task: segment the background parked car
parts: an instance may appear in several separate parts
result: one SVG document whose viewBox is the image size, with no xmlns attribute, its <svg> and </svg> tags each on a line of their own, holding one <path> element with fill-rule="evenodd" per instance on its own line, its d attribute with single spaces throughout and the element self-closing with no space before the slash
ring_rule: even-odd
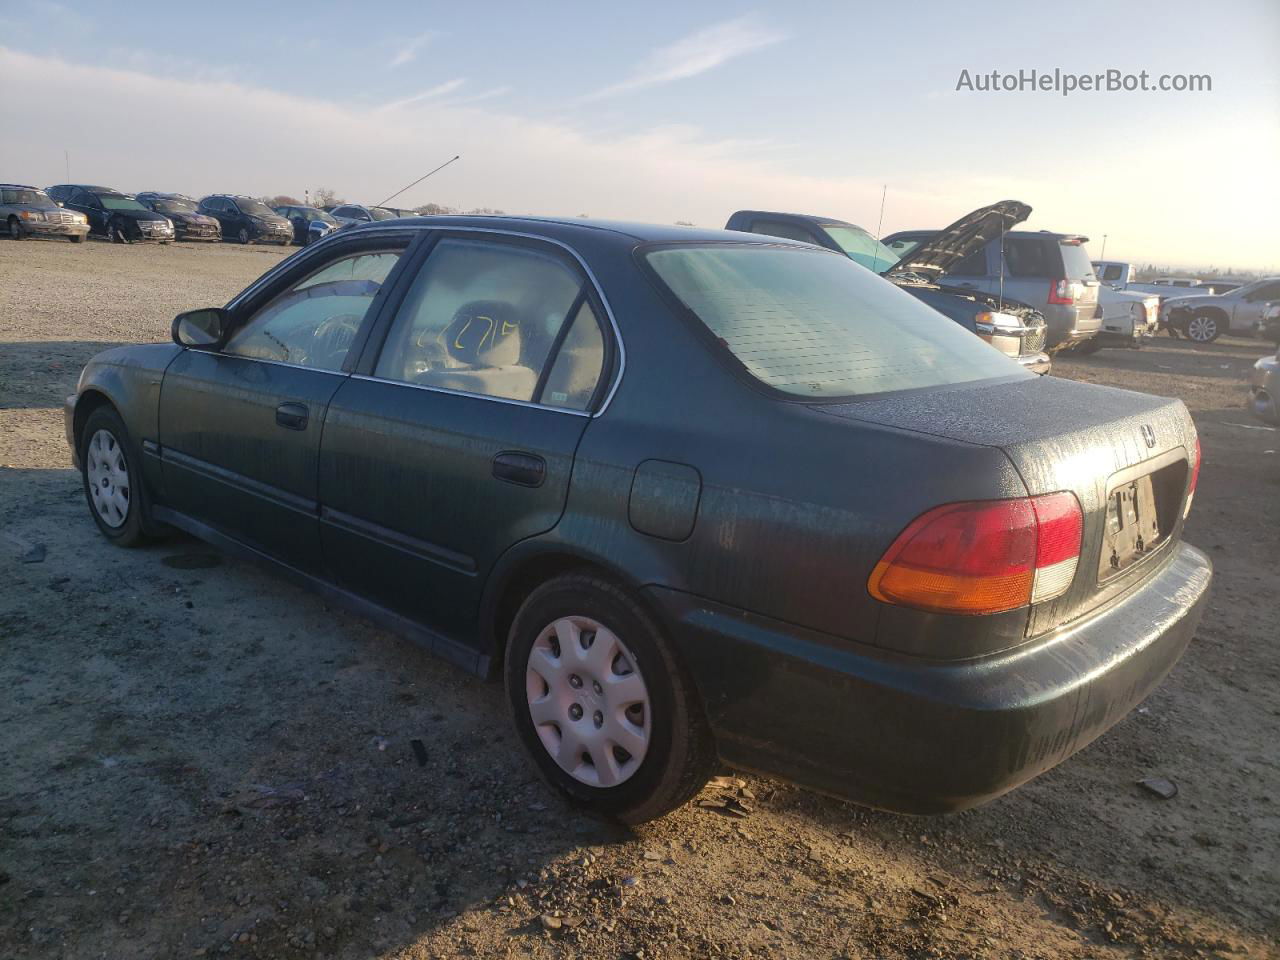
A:
<svg viewBox="0 0 1280 960">
<path fill-rule="evenodd" d="M 1239 335 L 1256 335 L 1272 301 L 1280 300 L 1280 276 L 1258 280 L 1222 294 L 1180 297 L 1166 300 L 1162 305 L 1162 317 L 1171 330 L 1177 330 L 1196 343 L 1208 343 L 1227 333 Z"/>
<path fill-rule="evenodd" d="M 1088 237 L 1045 231 L 1012 231 L 988 241 L 986 245 L 950 268 L 937 282 L 944 287 L 981 291 L 1015 299 L 1040 311 L 1048 323 L 1047 346 L 1052 351 L 1076 344 L 1095 336 L 1103 321 L 1098 307 L 1100 285 L 1089 259 L 1086 247 Z M 899 231 L 883 239 L 886 246 L 904 256 L 940 232 L 936 230 Z"/>
<path fill-rule="evenodd" d="M 286 205 L 273 208 L 276 213 L 289 221 L 293 229 L 293 241 L 304 246 L 322 238 L 341 226 L 339 222 L 330 214 L 316 207 L 301 205 Z"/>
<path fill-rule="evenodd" d="M 68 209 L 86 214 L 91 232 L 109 238 L 114 242 L 123 243 L 142 241 L 172 242 L 175 238 L 174 224 L 168 218 L 149 209 L 132 196 L 107 187 L 84 185 L 63 184 L 48 188 L 49 195 Z"/>
<path fill-rule="evenodd" d="M 1256 363 L 1251 374 L 1250 387 L 1249 407 L 1254 416 L 1266 423 L 1280 426 L 1280 345 L 1275 355 L 1261 357 Z"/>
<path fill-rule="evenodd" d="M 337 220 L 342 223 L 362 223 L 395 219 L 401 216 L 390 208 L 352 204 L 342 204 L 331 208 L 328 212 Z"/>
<path fill-rule="evenodd" d="M 72 243 L 82 243 L 89 230 L 88 218 L 83 214 L 63 209 L 44 191 L 36 187 L 13 184 L 0 184 L 0 222 L 11 239 L 20 240 L 30 236 L 66 236 Z"/>
<path fill-rule="evenodd" d="M 178 194 L 152 192 L 144 192 L 137 195 L 137 200 L 145 206 L 157 213 L 164 215 L 174 223 L 175 237 L 180 240 L 193 240 L 216 241 L 221 239 L 221 227 L 216 219 L 199 213 L 197 209 L 198 200 Z"/>
<path fill-rule="evenodd" d="M 1156 295 L 1117 289 L 1103 282 L 1099 291 L 1099 304 L 1102 315 L 1102 325 L 1095 337 L 1077 346 L 1077 352 L 1091 353 L 1103 347 L 1118 347 L 1137 348 L 1143 339 L 1153 335 L 1158 328 L 1160 297 Z"/>
<path fill-rule="evenodd" d="M 198 212 L 211 217 L 219 222 L 224 239 L 232 239 L 242 244 L 265 242 L 287 245 L 293 241 L 293 226 L 259 199 L 241 195 L 209 195 L 200 200 Z"/>
<path fill-rule="evenodd" d="M 730 217 L 726 228 L 811 243 L 843 254 L 894 283 L 1036 373 L 1047 373 L 1051 362 L 1044 350 L 1046 330 L 1044 316 L 1026 304 L 978 291 L 949 290 L 938 286 L 937 279 L 946 269 L 985 244 L 988 238 L 1026 218 L 1032 208 L 1016 201 L 1006 201 L 970 213 L 940 233 L 930 246 L 931 256 L 899 261 L 898 255 L 856 224 L 829 218 L 765 211 L 738 211 Z"/>
</svg>

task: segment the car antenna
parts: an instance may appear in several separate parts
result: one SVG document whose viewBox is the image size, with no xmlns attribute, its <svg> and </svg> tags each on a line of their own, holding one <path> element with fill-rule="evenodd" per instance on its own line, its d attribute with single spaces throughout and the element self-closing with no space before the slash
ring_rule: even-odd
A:
<svg viewBox="0 0 1280 960">
<path fill-rule="evenodd" d="M 879 243 L 881 235 L 885 205 L 885 200 L 887 193 L 887 183 L 882 188 L 882 201 L 880 207 L 880 211 L 875 240 Z M 873 255 L 873 271 L 878 274 L 878 247 Z"/>
<path fill-rule="evenodd" d="M 402 188 L 375 206 L 382 206 L 432 175 L 460 158 L 460 155 L 455 155 L 454 157 L 420 177 L 408 185 Z"/>
<path fill-rule="evenodd" d="M 1003 292 L 1005 265 L 1005 253 L 1004 246 L 1005 242 L 1006 222 L 1002 216 L 1000 223 L 1001 223 L 1001 228 L 999 257 L 1000 263 L 999 271 L 998 312 L 1003 312 Z"/>
</svg>

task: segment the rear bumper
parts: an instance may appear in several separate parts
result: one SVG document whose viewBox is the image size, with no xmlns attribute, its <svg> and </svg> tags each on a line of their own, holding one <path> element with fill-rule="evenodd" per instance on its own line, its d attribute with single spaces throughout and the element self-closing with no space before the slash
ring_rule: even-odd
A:
<svg viewBox="0 0 1280 960">
<path fill-rule="evenodd" d="M 868 805 L 905 813 L 942 813 L 988 801 L 1062 761 L 1110 728 L 1149 694 L 1182 655 L 1198 624 L 1212 575 L 1210 560 L 1190 545 L 1178 544 L 1160 570 L 1111 607 L 1055 634 L 1001 654 L 965 661 L 929 661 L 892 654 L 655 587 L 651 591 L 693 670 L 723 759 L 729 764 L 774 775 Z"/>
</svg>

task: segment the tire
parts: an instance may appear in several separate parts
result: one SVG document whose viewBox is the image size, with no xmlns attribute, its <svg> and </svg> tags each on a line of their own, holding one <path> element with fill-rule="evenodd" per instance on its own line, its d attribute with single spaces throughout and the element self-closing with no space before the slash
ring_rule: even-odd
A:
<svg viewBox="0 0 1280 960">
<path fill-rule="evenodd" d="M 67 238 L 71 241 L 69 242 L 77 244 L 83 243 L 85 239 L 85 235 L 71 235 Z"/>
<path fill-rule="evenodd" d="M 525 599 L 512 623 L 505 655 L 505 684 L 516 730 L 542 776 L 575 804 L 631 825 L 657 819 L 692 799 L 715 770 L 716 755 L 713 741 L 691 677 L 655 621 L 627 592 L 607 580 L 585 572 L 560 576 L 538 587 Z M 560 761 L 551 752 L 563 747 L 566 727 L 582 746 Z M 593 659 L 591 651 L 603 642 L 610 646 Z M 534 714 L 547 721 L 535 724 Z"/>
<path fill-rule="evenodd" d="M 20 241 L 26 239 L 26 233 L 17 217 L 9 217 L 7 224 L 7 230 L 9 238 L 15 241 Z"/>
<path fill-rule="evenodd" d="M 92 412 L 85 423 L 80 440 L 80 456 L 83 485 L 90 512 L 101 533 L 113 544 L 124 547 L 137 546 L 147 541 L 144 495 L 141 485 L 141 477 L 126 427 L 113 407 L 102 406 Z M 120 490 L 122 475 L 125 487 L 122 495 Z"/>
<path fill-rule="evenodd" d="M 1211 313 L 1206 314 L 1197 314 L 1187 321 L 1182 331 L 1187 338 L 1195 343 L 1206 344 L 1214 341 L 1221 335 L 1221 325 L 1217 317 Z"/>
<path fill-rule="evenodd" d="M 248 229 L 245 227 L 241 227 L 237 234 L 237 241 L 243 245 L 248 245 L 251 241 Z"/>
<path fill-rule="evenodd" d="M 126 244 L 131 242 L 124 228 L 119 221 L 113 220 L 108 223 L 107 233 L 112 242 Z"/>
<path fill-rule="evenodd" d="M 1098 342 L 1096 337 L 1080 342 L 1075 348 L 1075 352 L 1084 355 L 1091 355 L 1096 353 L 1102 349 L 1102 344 Z"/>
</svg>

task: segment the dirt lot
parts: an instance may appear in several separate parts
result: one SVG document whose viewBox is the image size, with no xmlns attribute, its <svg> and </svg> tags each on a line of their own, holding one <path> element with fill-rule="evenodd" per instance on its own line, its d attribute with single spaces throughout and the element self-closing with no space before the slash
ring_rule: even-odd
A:
<svg viewBox="0 0 1280 960">
<path fill-rule="evenodd" d="M 666 820 L 631 832 L 574 815 L 534 775 L 509 728 L 498 686 L 484 684 L 267 573 L 183 538 L 134 552 L 109 547 L 94 529 L 66 454 L 60 408 L 86 358 L 112 344 L 165 339 L 175 311 L 223 301 L 279 258 L 277 249 L 0 243 L 0 957 L 639 957 L 1267 957 L 1280 951 L 1280 686 L 1276 600 L 1280 572 L 1280 433 L 1256 426 L 1241 408 L 1245 373 L 1263 347 L 1231 339 L 1202 349 L 1162 338 L 1143 349 L 1059 362 L 1056 375 L 1183 397 L 1199 424 L 1206 462 L 1186 536 L 1211 554 L 1219 576 L 1198 639 L 1173 674 L 1140 710 L 1069 762 L 996 803 L 950 818 L 914 819 L 867 811 L 762 778 L 726 781 Z M 1177 798 L 1162 801 L 1134 784 L 1155 775 L 1177 783 Z M 729 816 L 719 797 L 741 799 L 746 817 Z M 426 745 L 425 765 L 416 762 L 410 739 Z"/>
</svg>

